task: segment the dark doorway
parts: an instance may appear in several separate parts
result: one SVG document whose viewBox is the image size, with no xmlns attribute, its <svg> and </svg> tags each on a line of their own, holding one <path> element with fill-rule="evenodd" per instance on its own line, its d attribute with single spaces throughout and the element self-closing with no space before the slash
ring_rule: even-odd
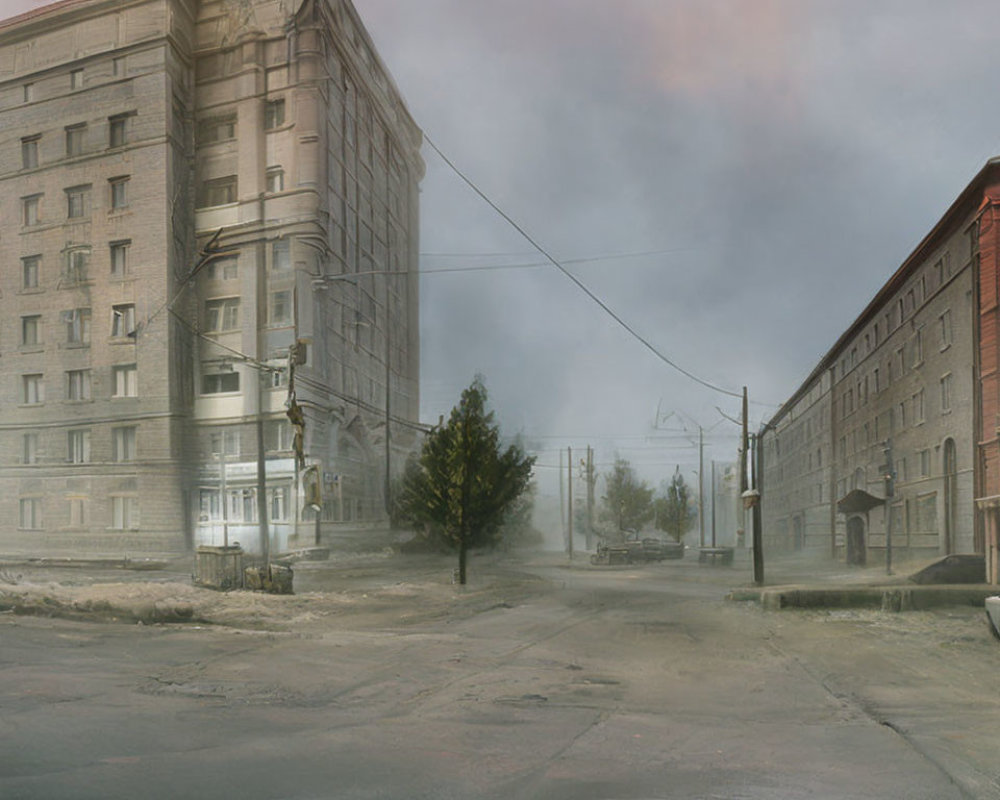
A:
<svg viewBox="0 0 1000 800">
<path fill-rule="evenodd" d="M 955 529 L 956 507 L 957 477 L 957 464 L 956 449 L 954 440 L 950 438 L 945 441 L 943 454 L 944 512 L 943 546 L 945 554 L 952 554 L 955 549 Z"/>
<path fill-rule="evenodd" d="M 866 562 L 865 526 L 863 518 L 859 516 L 852 516 L 847 521 L 847 564 L 863 566 Z"/>
</svg>

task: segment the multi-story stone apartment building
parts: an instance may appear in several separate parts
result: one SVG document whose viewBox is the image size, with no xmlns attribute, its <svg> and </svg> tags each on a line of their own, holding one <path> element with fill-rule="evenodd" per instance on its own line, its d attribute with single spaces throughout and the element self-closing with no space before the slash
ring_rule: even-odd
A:
<svg viewBox="0 0 1000 800">
<path fill-rule="evenodd" d="M 854 563 L 885 559 L 890 544 L 894 558 L 984 551 L 987 545 L 982 508 L 986 497 L 1000 495 L 1000 470 L 986 471 L 987 464 L 996 464 L 998 407 L 996 321 L 998 278 L 995 266 L 999 229 L 993 218 L 1000 193 L 1000 160 L 989 161 L 825 356 L 802 385 L 760 432 L 763 462 L 762 504 L 764 545 L 782 549 L 808 549 Z"/>
<path fill-rule="evenodd" d="M 266 512 L 272 549 L 281 550 L 342 522 L 385 518 L 389 474 L 400 467 L 418 428 L 417 190 L 423 171 L 421 136 L 349 0 L 67 0 L 0 23 L 0 381 L 6 412 L 0 424 L 0 553 L 146 555 L 182 552 L 199 543 L 239 542 L 249 549 L 258 547 L 258 520 Z M 303 512 L 300 472 L 311 464 L 323 501 L 320 524 Z M 296 458 L 297 437 L 286 412 L 290 404 L 304 416 L 303 463 Z M 258 453 L 263 452 L 267 485 L 258 480 Z"/>
</svg>

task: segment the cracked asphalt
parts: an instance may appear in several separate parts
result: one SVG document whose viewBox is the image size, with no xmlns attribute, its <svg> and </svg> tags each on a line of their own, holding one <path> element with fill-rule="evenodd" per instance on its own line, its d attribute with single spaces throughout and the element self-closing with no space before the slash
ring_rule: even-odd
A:
<svg viewBox="0 0 1000 800">
<path fill-rule="evenodd" d="M 0 625 L 0 798 L 172 798 L 185 797 L 328 798 L 746 798 L 1000 798 L 1000 706 L 995 675 L 1000 652 L 979 609 L 959 607 L 901 614 L 873 611 L 765 612 L 753 604 L 725 602 L 726 589 L 746 579 L 737 569 L 701 567 L 685 560 L 632 568 L 569 568 L 556 557 L 475 563 L 469 588 L 450 585 L 450 559 L 387 557 L 347 564 L 302 565 L 296 574 L 297 599 L 251 597 L 241 617 L 237 596 L 214 623 L 125 625 L 3 614 Z"/>
</svg>

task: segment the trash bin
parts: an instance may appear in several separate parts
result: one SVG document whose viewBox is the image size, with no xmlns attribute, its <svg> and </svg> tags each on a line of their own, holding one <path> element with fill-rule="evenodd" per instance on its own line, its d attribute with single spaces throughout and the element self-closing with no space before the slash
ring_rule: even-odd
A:
<svg viewBox="0 0 1000 800">
<path fill-rule="evenodd" d="M 199 545 L 196 551 L 196 572 L 193 581 L 198 585 L 219 590 L 228 590 L 242 588 L 243 582 L 243 551 L 239 545 L 223 546 Z"/>
</svg>

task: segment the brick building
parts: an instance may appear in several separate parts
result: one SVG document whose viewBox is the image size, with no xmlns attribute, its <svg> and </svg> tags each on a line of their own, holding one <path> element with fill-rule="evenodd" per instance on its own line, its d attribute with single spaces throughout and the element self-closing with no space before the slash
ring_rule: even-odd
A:
<svg viewBox="0 0 1000 800">
<path fill-rule="evenodd" d="M 267 509 L 273 550 L 313 541 L 317 523 L 303 509 L 287 403 L 293 396 L 305 419 L 303 453 L 323 493 L 322 534 L 326 539 L 345 523 L 385 519 L 387 476 L 400 468 L 418 428 L 418 185 L 422 176 L 421 137 L 349 0 L 66 0 L 0 23 L 0 258 L 0 387 L 7 411 L 0 427 L 0 554 L 166 555 L 227 538 L 254 550 L 261 510 Z M 263 498 L 258 495 L 258 419 L 263 435 L 267 480 Z M 298 341 L 300 359 L 290 388 L 290 347 Z"/>
<path fill-rule="evenodd" d="M 1000 194 L 1000 160 L 989 161 L 762 431 L 764 540 L 767 547 L 786 550 L 804 549 L 855 563 L 885 560 L 890 536 L 894 559 L 987 551 L 989 498 L 1000 495 L 998 428 L 997 255 L 1000 230 L 994 218 Z"/>
</svg>

